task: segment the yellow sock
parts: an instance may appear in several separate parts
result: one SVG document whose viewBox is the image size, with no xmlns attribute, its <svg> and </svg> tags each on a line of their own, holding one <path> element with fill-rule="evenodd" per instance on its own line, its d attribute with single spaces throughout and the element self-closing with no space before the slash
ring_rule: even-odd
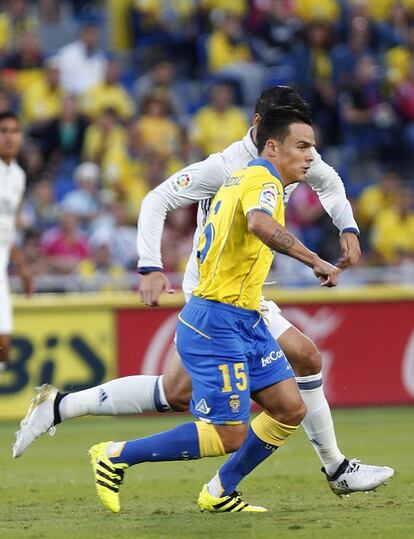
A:
<svg viewBox="0 0 414 539">
<path fill-rule="evenodd" d="M 274 419 L 266 413 L 262 411 L 251 423 L 251 427 L 258 438 L 269 444 L 279 447 L 284 444 L 285 441 L 299 426 L 286 425 Z"/>
<path fill-rule="evenodd" d="M 199 442 L 200 458 L 224 455 L 225 453 L 224 447 L 221 439 L 217 431 L 213 425 L 200 421 L 195 422 L 197 430 Z"/>
</svg>

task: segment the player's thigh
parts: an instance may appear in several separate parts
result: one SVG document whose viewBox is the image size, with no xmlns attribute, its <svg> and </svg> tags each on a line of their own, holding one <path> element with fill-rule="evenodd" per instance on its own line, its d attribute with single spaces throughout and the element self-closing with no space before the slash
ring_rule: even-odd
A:
<svg viewBox="0 0 414 539">
<path fill-rule="evenodd" d="M 293 368 L 297 376 L 307 376 L 317 374 L 321 371 L 322 364 L 321 359 L 321 355 L 313 341 L 292 325 L 291 327 L 281 334 L 277 340 Z"/>
<path fill-rule="evenodd" d="M 249 363 L 252 398 L 274 418 L 283 423 L 296 424 L 297 419 L 302 420 L 301 414 L 304 406 L 298 390 L 293 371 L 283 351 L 262 322 L 257 328 L 257 334 L 256 339 L 258 343 L 255 356 L 251 359 Z"/>
<path fill-rule="evenodd" d="M 293 368 L 297 376 L 306 376 L 319 373 L 321 369 L 321 356 L 316 346 L 311 339 L 310 339 L 295 327 L 283 316 L 279 307 L 274 302 L 262 299 L 260 309 L 264 316 L 271 334 L 281 347 Z"/>
<path fill-rule="evenodd" d="M 166 399 L 173 410 L 178 411 L 184 411 L 188 410 L 191 398 L 192 388 L 191 379 L 181 360 L 180 356 L 175 349 L 172 357 L 168 363 L 164 373 L 163 383 Z"/>
<path fill-rule="evenodd" d="M 282 316 L 281 311 L 277 304 L 272 301 L 267 300 L 262 298 L 260 306 L 260 311 L 264 318 L 267 326 L 274 339 L 278 341 L 279 337 L 293 325 L 286 319 Z"/>
<path fill-rule="evenodd" d="M 177 325 L 177 348 L 184 365 L 191 377 L 192 385 L 192 396 L 190 409 L 193 415 L 216 425 L 228 425 L 245 423 L 249 421 L 250 399 L 250 390 L 247 359 L 245 355 L 245 343 L 233 323 L 231 313 L 225 312 L 218 308 L 217 312 L 211 312 L 211 307 L 205 309 L 188 304 L 180 314 L 180 319 Z"/>
<path fill-rule="evenodd" d="M 252 350 L 249 360 L 249 372 L 251 388 L 251 392 L 254 393 L 260 390 L 282 381 L 294 377 L 294 372 L 285 355 L 278 343 L 273 337 L 262 320 L 257 326 L 253 335 L 256 346 Z"/>
</svg>

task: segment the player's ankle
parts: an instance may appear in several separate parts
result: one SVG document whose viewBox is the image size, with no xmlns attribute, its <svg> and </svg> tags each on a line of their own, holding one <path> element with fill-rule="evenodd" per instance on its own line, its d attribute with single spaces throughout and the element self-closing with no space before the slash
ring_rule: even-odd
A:
<svg viewBox="0 0 414 539">
<path fill-rule="evenodd" d="M 324 468 L 325 472 L 329 478 L 334 478 L 342 473 L 341 471 L 343 467 L 346 467 L 348 460 L 345 458 L 341 458 L 340 460 L 333 463 L 327 464 L 324 465 Z"/>
</svg>

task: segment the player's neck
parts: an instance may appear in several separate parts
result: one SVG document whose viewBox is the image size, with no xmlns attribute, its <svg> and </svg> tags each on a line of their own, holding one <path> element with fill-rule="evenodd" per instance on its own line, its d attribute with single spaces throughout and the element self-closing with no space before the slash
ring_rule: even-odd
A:
<svg viewBox="0 0 414 539">
<path fill-rule="evenodd" d="M 12 157 L 6 157 L 0 156 L 0 158 L 8 167 L 12 163 L 13 159 Z"/>
<path fill-rule="evenodd" d="M 265 148 L 264 151 L 259 155 L 259 159 L 261 159 L 269 162 L 274 168 L 278 178 L 281 182 L 284 187 L 287 183 L 289 183 L 286 179 L 283 173 L 283 170 L 281 170 L 279 164 L 276 160 L 275 158 L 268 154 L 267 150 Z"/>
</svg>

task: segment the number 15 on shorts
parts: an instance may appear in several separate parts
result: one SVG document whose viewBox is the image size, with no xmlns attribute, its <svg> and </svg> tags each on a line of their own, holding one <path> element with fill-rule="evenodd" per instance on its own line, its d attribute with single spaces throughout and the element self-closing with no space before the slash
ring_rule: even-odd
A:
<svg viewBox="0 0 414 539">
<path fill-rule="evenodd" d="M 230 364 L 222 364 L 218 366 L 222 376 L 222 392 L 232 392 L 236 390 L 242 391 L 246 390 L 248 386 L 248 382 L 247 375 L 245 371 L 245 364 L 241 362 L 240 363 Z"/>
</svg>

